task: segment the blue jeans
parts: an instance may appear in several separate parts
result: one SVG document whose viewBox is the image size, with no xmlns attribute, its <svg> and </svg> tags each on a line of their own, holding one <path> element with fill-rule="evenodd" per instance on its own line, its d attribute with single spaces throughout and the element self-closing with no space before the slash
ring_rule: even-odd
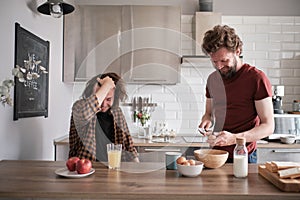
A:
<svg viewBox="0 0 300 200">
<path fill-rule="evenodd" d="M 257 163 L 257 150 L 255 150 L 249 155 L 248 156 L 248 163 Z"/>
</svg>

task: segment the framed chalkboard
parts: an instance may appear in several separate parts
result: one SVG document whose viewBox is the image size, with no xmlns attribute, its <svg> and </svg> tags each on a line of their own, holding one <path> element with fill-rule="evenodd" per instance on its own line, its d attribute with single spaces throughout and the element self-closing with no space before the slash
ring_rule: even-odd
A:
<svg viewBox="0 0 300 200">
<path fill-rule="evenodd" d="M 30 32 L 23 28 L 17 23 L 15 23 L 15 64 L 14 66 L 18 68 L 22 77 L 22 78 L 15 76 L 14 101 L 14 112 L 13 119 L 17 120 L 20 118 L 32 117 L 41 116 L 48 117 L 48 105 L 49 59 L 49 42 L 42 39 Z"/>
</svg>

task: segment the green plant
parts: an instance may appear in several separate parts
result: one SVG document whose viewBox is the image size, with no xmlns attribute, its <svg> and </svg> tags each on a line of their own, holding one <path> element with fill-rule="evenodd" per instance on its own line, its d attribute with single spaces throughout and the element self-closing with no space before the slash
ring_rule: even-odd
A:
<svg viewBox="0 0 300 200">
<path fill-rule="evenodd" d="M 6 103 L 7 104 L 10 106 L 14 105 L 13 104 L 12 98 L 11 98 L 10 94 L 11 86 L 12 88 L 15 84 L 13 80 L 11 79 L 8 79 L 4 80 L 0 86 L 0 101 L 4 107 Z"/>
<path fill-rule="evenodd" d="M 144 111 L 139 111 L 141 112 L 137 112 L 135 117 L 139 120 L 142 126 L 144 126 L 146 123 L 150 118 L 150 114 Z"/>
</svg>

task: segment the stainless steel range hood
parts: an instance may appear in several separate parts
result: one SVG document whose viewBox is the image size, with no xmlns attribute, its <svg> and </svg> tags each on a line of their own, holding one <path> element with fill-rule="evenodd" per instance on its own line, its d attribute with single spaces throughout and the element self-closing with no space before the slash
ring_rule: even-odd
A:
<svg viewBox="0 0 300 200">
<path fill-rule="evenodd" d="M 96 74 L 111 71 L 121 74 L 127 83 L 168 84 L 176 84 L 180 79 L 181 38 L 180 25 L 181 14 L 180 7 L 170 6 L 114 5 L 116 6 L 100 5 L 77 5 L 74 14 L 69 15 L 64 17 L 64 81 L 74 81 L 87 80 Z"/>
</svg>

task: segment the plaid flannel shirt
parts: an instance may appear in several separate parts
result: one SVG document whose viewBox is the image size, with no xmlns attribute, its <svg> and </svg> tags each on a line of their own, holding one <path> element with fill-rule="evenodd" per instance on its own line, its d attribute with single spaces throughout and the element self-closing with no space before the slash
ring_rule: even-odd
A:
<svg viewBox="0 0 300 200">
<path fill-rule="evenodd" d="M 76 156 L 80 158 L 87 158 L 93 161 L 96 161 L 96 123 L 98 123 L 97 114 L 100 110 L 100 105 L 95 94 L 86 99 L 81 99 L 75 102 L 72 108 L 72 112 L 70 125 L 69 136 L 69 157 Z M 124 116 L 122 111 L 120 107 L 112 108 L 110 109 L 114 119 L 115 144 L 122 144 L 123 151 L 127 152 L 126 153 L 126 160 L 131 160 L 137 157 L 137 153 L 136 149 L 133 145 L 133 141 L 131 136 Z"/>
</svg>

